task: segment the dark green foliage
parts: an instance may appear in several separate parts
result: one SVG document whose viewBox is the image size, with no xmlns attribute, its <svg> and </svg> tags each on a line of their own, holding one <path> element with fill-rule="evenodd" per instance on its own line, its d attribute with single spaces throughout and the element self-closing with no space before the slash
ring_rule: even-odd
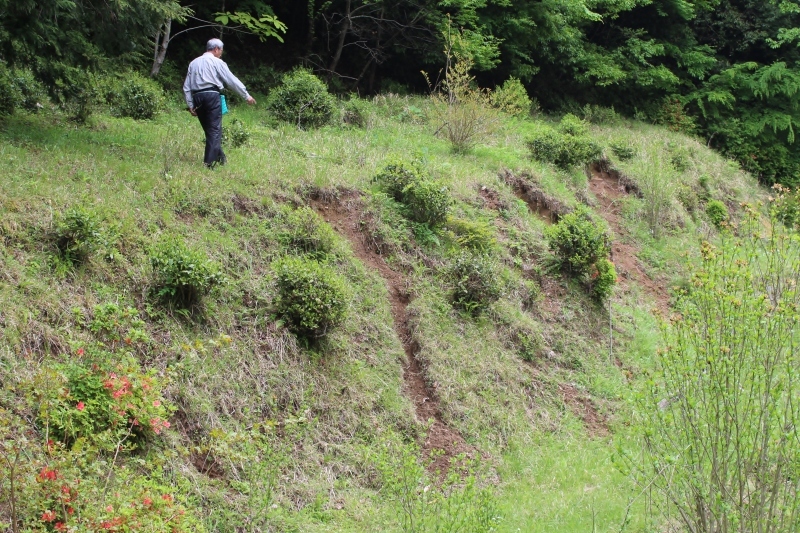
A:
<svg viewBox="0 0 800 533">
<path fill-rule="evenodd" d="M 172 237 L 161 242 L 153 248 L 150 254 L 150 260 L 153 270 L 153 284 L 156 297 L 184 309 L 199 304 L 204 297 L 215 287 L 224 284 L 227 280 L 218 266 L 207 258 L 202 252 L 187 247 L 180 239 Z"/>
<path fill-rule="evenodd" d="M 500 86 L 496 87 L 494 91 L 491 95 L 491 104 L 502 111 L 516 117 L 525 117 L 531 114 L 532 102 L 524 86 L 518 78 L 511 77 Z"/>
<path fill-rule="evenodd" d="M 222 125 L 222 143 L 233 148 L 237 148 L 247 144 L 251 135 L 250 130 L 238 119 L 233 119 L 226 125 Z"/>
<path fill-rule="evenodd" d="M 0 62 L 0 116 L 12 115 L 21 98 L 21 94 L 13 80 L 12 73 L 6 68 L 4 64 Z"/>
<path fill-rule="evenodd" d="M 9 72 L 10 81 L 19 93 L 19 107 L 32 112 L 37 112 L 46 103 L 47 99 L 46 91 L 43 85 L 34 75 L 30 69 L 27 68 L 23 69 L 11 69 Z"/>
<path fill-rule="evenodd" d="M 513 341 L 517 352 L 521 357 L 525 361 L 531 362 L 535 360 L 542 350 L 542 345 L 541 336 L 535 332 L 524 330 L 519 330 L 514 332 L 513 337 Z"/>
<path fill-rule="evenodd" d="M 446 221 L 452 202 L 448 188 L 445 184 L 426 175 L 419 164 L 400 161 L 390 162 L 374 179 L 382 185 L 388 194 L 404 206 L 404 213 L 410 220 L 434 227 L 442 224 Z"/>
<path fill-rule="evenodd" d="M 319 260 L 323 260 L 333 253 L 336 242 L 336 233 L 311 207 L 301 207 L 288 213 L 285 217 L 282 228 L 277 235 L 278 241 L 290 250 L 296 253 L 309 255 Z"/>
<path fill-rule="evenodd" d="M 333 96 L 329 94 L 327 87 L 322 81 L 307 70 L 297 69 L 283 77 L 280 85 L 271 91 L 267 100 L 267 108 L 276 118 L 295 124 L 301 128 L 313 128 L 322 126 L 329 123 L 336 109 L 336 102 Z"/>
<path fill-rule="evenodd" d="M 371 106 L 367 101 L 360 99 L 353 95 L 349 100 L 345 102 L 342 108 L 342 122 L 347 125 L 362 128 L 366 128 L 370 124 L 372 111 Z"/>
<path fill-rule="evenodd" d="M 689 214 L 693 215 L 697 210 L 699 203 L 698 195 L 695 192 L 691 187 L 681 184 L 676 188 L 676 196 Z"/>
<path fill-rule="evenodd" d="M 489 255 L 464 252 L 455 257 L 450 268 L 450 274 L 454 287 L 452 295 L 452 301 L 454 306 L 473 315 L 478 315 L 494 302 L 502 296 L 503 290 L 500 280 L 500 268 L 496 261 Z"/>
<path fill-rule="evenodd" d="M 609 147 L 614 155 L 621 161 L 627 161 L 632 159 L 636 154 L 635 150 L 631 147 L 620 142 L 612 142 Z"/>
<path fill-rule="evenodd" d="M 106 98 L 114 115 L 122 117 L 128 117 L 140 120 L 152 119 L 163 105 L 163 90 L 159 84 L 136 73 L 126 73 L 124 77 L 112 83 L 110 89 L 106 94 Z"/>
<path fill-rule="evenodd" d="M 76 264 L 85 260 L 101 241 L 100 221 L 94 213 L 80 207 L 68 209 L 56 224 L 55 233 L 55 241 L 59 254 L 70 263 Z"/>
<path fill-rule="evenodd" d="M 589 276 L 590 292 L 593 298 L 601 302 L 607 299 L 610 295 L 617 281 L 617 274 L 613 263 L 606 258 L 600 258 L 592 265 Z"/>
<path fill-rule="evenodd" d="M 583 119 L 589 123 L 601 125 L 614 125 L 620 122 L 621 118 L 619 114 L 614 109 L 614 107 L 605 107 L 597 105 L 586 104 L 582 109 Z"/>
<path fill-rule="evenodd" d="M 610 243 L 607 235 L 590 214 L 587 208 L 580 206 L 572 212 L 561 217 L 558 223 L 546 229 L 545 236 L 551 249 L 556 255 L 563 268 L 575 274 L 582 275 L 589 274 L 595 263 L 602 259 L 606 258 L 610 250 Z"/>
<path fill-rule="evenodd" d="M 497 240 L 492 225 L 480 219 L 473 221 L 467 219 L 457 218 L 448 218 L 446 226 L 454 235 L 456 242 L 461 246 L 479 252 L 489 252 L 497 246 Z"/>
<path fill-rule="evenodd" d="M 718 200 L 709 200 L 706 206 L 706 213 L 711 223 L 717 228 L 721 228 L 723 223 L 727 221 L 729 217 L 728 211 L 726 205 L 722 202 Z"/>
<path fill-rule="evenodd" d="M 349 298 L 349 292 L 346 282 L 330 267 L 311 259 L 299 257 L 284 257 L 273 264 L 277 285 L 277 296 L 275 302 L 275 311 L 278 317 L 284 321 L 289 330 L 301 337 L 308 338 L 321 337 L 344 319 Z"/>
<path fill-rule="evenodd" d="M 534 159 L 554 164 L 564 169 L 580 164 L 587 164 L 599 159 L 602 153 L 602 148 L 592 141 L 586 133 L 588 129 L 586 123 L 582 121 L 573 115 L 565 115 L 557 129 L 544 126 L 533 136 L 526 141 Z"/>
</svg>

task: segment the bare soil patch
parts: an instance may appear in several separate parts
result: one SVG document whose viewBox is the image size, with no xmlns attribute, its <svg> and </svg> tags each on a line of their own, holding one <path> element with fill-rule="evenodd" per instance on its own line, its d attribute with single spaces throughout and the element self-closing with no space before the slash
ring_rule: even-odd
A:
<svg viewBox="0 0 800 533">
<path fill-rule="evenodd" d="M 669 308 L 669 296 L 665 286 L 664 280 L 654 280 L 644 271 L 637 257 L 638 247 L 628 242 L 629 234 L 622 221 L 621 208 L 622 199 L 629 194 L 637 194 L 638 189 L 633 189 L 621 180 L 620 175 L 612 170 L 607 169 L 602 165 L 596 164 L 591 167 L 591 175 L 589 181 L 589 188 L 599 202 L 598 210 L 617 236 L 612 245 L 611 259 L 614 263 L 619 277 L 618 282 L 623 291 L 628 291 L 632 282 L 641 286 L 647 294 L 653 297 L 660 309 L 666 312 Z"/>
<path fill-rule="evenodd" d="M 580 391 L 576 386 L 569 384 L 559 384 L 559 390 L 563 400 L 568 407 L 576 416 L 582 420 L 590 437 L 605 437 L 611 435 L 606 417 L 599 412 L 592 399 L 587 393 Z"/>
<path fill-rule="evenodd" d="M 337 194 L 317 194 L 312 196 L 310 204 L 335 230 L 348 239 L 356 257 L 366 265 L 380 274 L 387 285 L 395 331 L 404 348 L 407 362 L 403 372 L 405 393 L 414 402 L 417 418 L 423 422 L 433 421 L 422 448 L 426 458 L 434 458 L 429 469 L 446 473 L 453 458 L 461 454 L 473 455 L 475 450 L 465 442 L 462 436 L 443 422 L 439 402 L 433 390 L 425 380 L 425 370 L 417 358 L 419 347 L 408 324 L 407 309 L 410 299 L 405 277 L 388 266 L 381 255 L 368 245 L 363 233 L 359 230 L 363 207 L 359 194 L 354 191 L 341 191 Z"/>
<path fill-rule="evenodd" d="M 543 220 L 549 224 L 556 223 L 560 217 L 569 212 L 570 208 L 562 203 L 554 197 L 548 195 L 543 191 L 532 177 L 524 174 L 519 176 L 515 175 L 509 170 L 506 169 L 500 172 L 500 178 L 511 186 L 516 196 L 526 202 L 532 212 L 536 213 Z"/>
</svg>

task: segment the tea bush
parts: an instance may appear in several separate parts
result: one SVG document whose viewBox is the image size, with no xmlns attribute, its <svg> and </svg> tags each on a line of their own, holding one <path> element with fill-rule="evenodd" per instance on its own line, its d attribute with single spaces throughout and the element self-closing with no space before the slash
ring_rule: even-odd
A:
<svg viewBox="0 0 800 533">
<path fill-rule="evenodd" d="M 542 126 L 527 142 L 533 158 L 537 160 L 554 164 L 564 169 L 568 169 L 579 164 L 587 164 L 599 159 L 602 153 L 602 148 L 591 140 L 586 134 L 588 130 L 585 123 L 573 115 L 565 115 L 557 130 L 547 126 Z"/>
<path fill-rule="evenodd" d="M 723 223 L 727 221 L 729 217 L 728 211 L 726 205 L 722 202 L 718 200 L 710 200 L 706 205 L 706 214 L 713 225 L 718 228 L 721 228 Z"/>
<path fill-rule="evenodd" d="M 334 97 L 330 95 L 326 86 L 323 82 L 309 71 L 298 69 L 283 76 L 280 85 L 272 90 L 267 98 L 266 107 L 278 119 L 296 124 L 299 128 L 315 128 L 329 123 L 336 109 L 336 103 Z"/>
<path fill-rule="evenodd" d="M 277 236 L 278 241 L 293 252 L 310 255 L 317 259 L 322 260 L 334 251 L 337 237 L 335 232 L 311 207 L 301 207 L 288 213 L 285 217 L 283 228 L 278 231 Z"/>
<path fill-rule="evenodd" d="M 197 304 L 216 286 L 224 284 L 227 280 L 217 265 L 212 262 L 201 252 L 189 248 L 181 241 L 175 238 L 171 238 L 163 241 L 153 248 L 150 254 L 150 259 L 153 270 L 155 297 L 184 308 Z"/>
<path fill-rule="evenodd" d="M 352 96 L 349 100 L 344 103 L 342 109 L 342 122 L 346 125 L 362 128 L 366 128 L 370 125 L 372 112 L 371 105 L 367 101 L 360 99 L 356 96 Z"/>
<path fill-rule="evenodd" d="M 600 258 L 591 266 L 590 270 L 589 281 L 590 293 L 592 297 L 599 301 L 604 301 L 610 296 L 617 281 L 617 276 L 614 264 L 609 260 L 605 258 Z"/>
<path fill-rule="evenodd" d="M 500 86 L 496 87 L 490 98 L 492 106 L 510 115 L 518 117 L 524 117 L 530 115 L 532 106 L 532 102 L 525 88 L 519 79 L 511 77 Z"/>
<path fill-rule="evenodd" d="M 556 255 L 561 265 L 572 273 L 581 275 L 588 274 L 593 265 L 608 255 L 610 251 L 610 246 L 608 237 L 591 215 L 588 209 L 583 206 L 579 206 L 572 212 L 562 216 L 558 223 L 545 229 L 545 235 L 550 248 Z"/>
<path fill-rule="evenodd" d="M 419 165 L 415 163 L 410 164 L 402 161 L 395 161 L 390 163 L 375 177 L 375 181 L 382 185 L 388 194 L 404 206 L 404 214 L 411 220 L 434 227 L 442 224 L 446 221 L 452 202 L 448 187 L 443 183 L 427 176 Z"/>
<path fill-rule="evenodd" d="M 102 240 L 99 219 L 94 213 L 79 207 L 68 209 L 56 224 L 55 233 L 55 243 L 60 255 L 69 262 L 75 264 L 84 261 Z"/>
<path fill-rule="evenodd" d="M 126 73 L 124 78 L 110 83 L 110 85 L 106 90 L 106 99 L 111 107 L 111 111 L 115 116 L 128 117 L 138 120 L 145 120 L 152 119 L 164 105 L 163 90 L 158 83 L 137 73 Z"/>
<path fill-rule="evenodd" d="M 472 221 L 465 219 L 448 217 L 446 226 L 449 231 L 453 233 L 455 240 L 460 246 L 480 252 L 488 252 L 496 248 L 497 242 L 494 229 L 490 224 L 482 220 Z"/>
<path fill-rule="evenodd" d="M 609 147 L 614 155 L 621 161 L 627 161 L 633 158 L 636 154 L 635 149 L 621 142 L 612 142 Z"/>
<path fill-rule="evenodd" d="M 311 339 L 326 335 L 328 331 L 344 319 L 349 298 L 349 292 L 346 282 L 331 268 L 312 259 L 299 257 L 284 257 L 273 264 L 277 285 L 277 296 L 275 300 L 275 313 L 284 322 L 289 330 L 301 337 Z"/>
<path fill-rule="evenodd" d="M 452 302 L 455 307 L 463 310 L 473 315 L 477 315 L 481 313 L 502 296 L 503 288 L 500 279 L 500 269 L 496 261 L 488 255 L 465 252 L 456 256 L 451 265 L 449 273 L 454 287 L 452 295 Z"/>
<path fill-rule="evenodd" d="M 614 125 L 619 123 L 621 119 L 620 115 L 615 110 L 613 107 L 607 107 L 591 104 L 586 104 L 582 109 L 583 119 L 589 123 L 601 125 Z"/>
<path fill-rule="evenodd" d="M 222 125 L 222 143 L 230 146 L 234 148 L 238 148 L 248 143 L 251 134 L 250 130 L 238 119 L 232 119 L 227 126 Z"/>
</svg>

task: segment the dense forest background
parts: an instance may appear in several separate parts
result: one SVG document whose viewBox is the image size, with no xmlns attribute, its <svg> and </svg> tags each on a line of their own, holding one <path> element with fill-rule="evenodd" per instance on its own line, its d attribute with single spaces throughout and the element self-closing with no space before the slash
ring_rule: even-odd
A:
<svg viewBox="0 0 800 533">
<path fill-rule="evenodd" d="M 462 52 L 472 57 L 480 85 L 491 88 L 512 77 L 520 79 L 543 112 L 590 112 L 598 106 L 696 135 L 742 164 L 765 184 L 797 185 L 800 181 L 800 152 L 794 131 L 800 120 L 797 91 L 800 86 L 800 2 L 791 0 L 311 0 L 266 4 L 257 0 L 199 0 L 190 4 L 182 0 L 0 0 L 0 57 L 3 69 L 21 71 L 34 83 L 42 83 L 53 102 L 63 104 L 85 95 L 96 76 L 133 69 L 152 75 L 168 89 L 177 92 L 188 62 L 200 53 L 207 38 L 218 36 L 226 42 L 226 60 L 253 92 L 266 92 L 278 81 L 280 73 L 300 65 L 312 69 L 340 93 L 419 92 L 429 90 L 421 70 L 435 75 L 444 63 L 446 32 L 460 31 Z"/>
</svg>

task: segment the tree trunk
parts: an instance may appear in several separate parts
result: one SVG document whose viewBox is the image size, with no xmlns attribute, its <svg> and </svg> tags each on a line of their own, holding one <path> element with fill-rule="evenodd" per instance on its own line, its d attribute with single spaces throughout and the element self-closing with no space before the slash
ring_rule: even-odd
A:
<svg viewBox="0 0 800 533">
<path fill-rule="evenodd" d="M 172 20 L 170 19 L 164 23 L 163 28 L 156 34 L 155 45 L 155 51 L 154 60 L 150 75 L 153 78 L 157 77 L 164 62 L 167 50 L 170 40 L 171 24 Z"/>
<path fill-rule="evenodd" d="M 347 0 L 345 14 L 340 33 L 336 51 L 332 60 L 329 70 L 328 79 L 330 79 L 335 72 L 338 63 L 341 56 L 347 33 L 350 27 L 351 19 L 350 20 L 351 10 L 351 0 Z"/>
<path fill-rule="evenodd" d="M 308 0 L 308 9 L 307 13 L 309 26 L 306 38 L 304 57 L 306 61 L 311 57 L 315 35 L 315 20 L 316 16 L 315 9 L 315 0 Z"/>
</svg>

